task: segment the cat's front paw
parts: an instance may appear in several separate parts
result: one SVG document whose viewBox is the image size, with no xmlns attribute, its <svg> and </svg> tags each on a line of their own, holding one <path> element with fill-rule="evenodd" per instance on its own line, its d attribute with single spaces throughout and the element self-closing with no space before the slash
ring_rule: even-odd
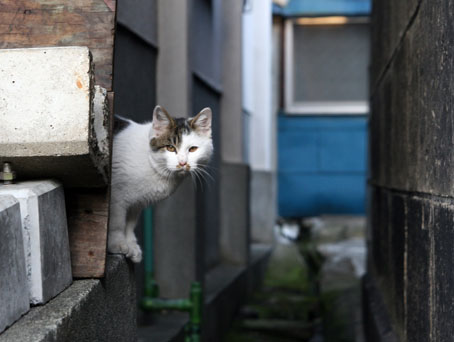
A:
<svg viewBox="0 0 454 342">
<path fill-rule="evenodd" d="M 132 241 L 128 243 L 128 252 L 126 255 L 126 257 L 130 258 L 134 263 L 140 263 L 142 259 L 142 251 L 139 245 L 135 242 Z"/>
<path fill-rule="evenodd" d="M 108 249 L 109 253 L 116 254 L 122 254 L 127 255 L 129 250 L 127 243 L 123 241 L 111 242 L 109 241 L 108 245 Z"/>
</svg>

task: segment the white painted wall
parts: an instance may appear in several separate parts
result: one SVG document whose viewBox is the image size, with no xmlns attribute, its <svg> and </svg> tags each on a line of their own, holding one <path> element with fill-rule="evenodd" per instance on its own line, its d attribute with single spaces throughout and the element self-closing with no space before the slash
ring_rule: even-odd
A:
<svg viewBox="0 0 454 342">
<path fill-rule="evenodd" d="M 276 152 L 274 135 L 275 125 L 275 116 L 272 110 L 272 67 L 271 63 L 272 53 L 272 0 L 250 0 L 243 14 L 243 108 L 250 113 L 249 150 L 250 167 L 254 170 L 275 171 L 275 156 Z"/>
</svg>

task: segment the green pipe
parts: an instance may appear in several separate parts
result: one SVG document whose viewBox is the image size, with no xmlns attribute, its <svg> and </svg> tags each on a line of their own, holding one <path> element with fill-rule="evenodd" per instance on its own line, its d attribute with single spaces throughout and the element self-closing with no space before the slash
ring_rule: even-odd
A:
<svg viewBox="0 0 454 342">
<path fill-rule="evenodd" d="M 154 275 L 153 266 L 154 263 L 153 258 L 153 236 L 152 213 L 152 209 L 153 208 L 149 207 L 144 210 L 143 219 L 144 217 L 144 254 L 145 282 L 145 295 L 148 297 L 159 297 L 159 289 L 154 279 Z"/>
<path fill-rule="evenodd" d="M 186 335 L 185 342 L 199 342 L 200 340 L 201 325 L 202 321 L 203 298 L 203 294 L 201 285 L 198 281 L 191 284 L 190 299 L 162 299 L 154 297 L 143 297 L 141 303 L 142 310 L 148 311 L 171 310 L 188 312 L 190 316 L 190 321 L 185 328 L 185 333 Z"/>
<path fill-rule="evenodd" d="M 203 294 L 200 282 L 193 282 L 191 286 L 189 299 L 159 299 L 159 287 L 154 279 L 153 262 L 153 236 L 152 213 L 151 207 L 144 209 L 144 249 L 145 287 L 145 295 L 141 301 L 141 306 L 144 311 L 167 310 L 172 310 L 188 312 L 190 316 L 190 321 L 185 328 L 185 342 L 200 342 L 200 335 L 202 319 L 203 299 Z"/>
</svg>

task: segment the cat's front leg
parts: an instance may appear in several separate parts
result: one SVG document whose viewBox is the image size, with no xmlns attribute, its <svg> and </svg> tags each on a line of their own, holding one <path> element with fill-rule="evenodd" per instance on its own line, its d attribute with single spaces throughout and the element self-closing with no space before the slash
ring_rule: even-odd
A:
<svg viewBox="0 0 454 342">
<path fill-rule="evenodd" d="M 142 260 L 142 251 L 139 245 L 138 245 L 136 237 L 134 231 L 140 214 L 142 209 L 138 207 L 133 207 L 128 210 L 126 221 L 126 239 L 128 247 L 128 253 L 125 255 L 133 261 L 133 262 L 138 263 Z"/>
<path fill-rule="evenodd" d="M 126 237 L 126 220 L 127 210 L 121 205 L 111 204 L 110 215 L 109 229 L 108 240 L 108 250 L 110 253 L 127 255 L 129 250 Z"/>
</svg>

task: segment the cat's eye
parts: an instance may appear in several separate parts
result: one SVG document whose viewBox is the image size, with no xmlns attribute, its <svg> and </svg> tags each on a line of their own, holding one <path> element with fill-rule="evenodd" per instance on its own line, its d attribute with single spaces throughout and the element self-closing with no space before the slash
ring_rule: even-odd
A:
<svg viewBox="0 0 454 342">
<path fill-rule="evenodd" d="M 194 152 L 199 148 L 197 146 L 193 146 L 189 148 L 189 152 Z"/>
<path fill-rule="evenodd" d="M 175 147 L 171 145 L 167 145 L 166 148 L 167 150 L 171 152 L 175 152 L 176 150 L 176 148 Z"/>
</svg>

